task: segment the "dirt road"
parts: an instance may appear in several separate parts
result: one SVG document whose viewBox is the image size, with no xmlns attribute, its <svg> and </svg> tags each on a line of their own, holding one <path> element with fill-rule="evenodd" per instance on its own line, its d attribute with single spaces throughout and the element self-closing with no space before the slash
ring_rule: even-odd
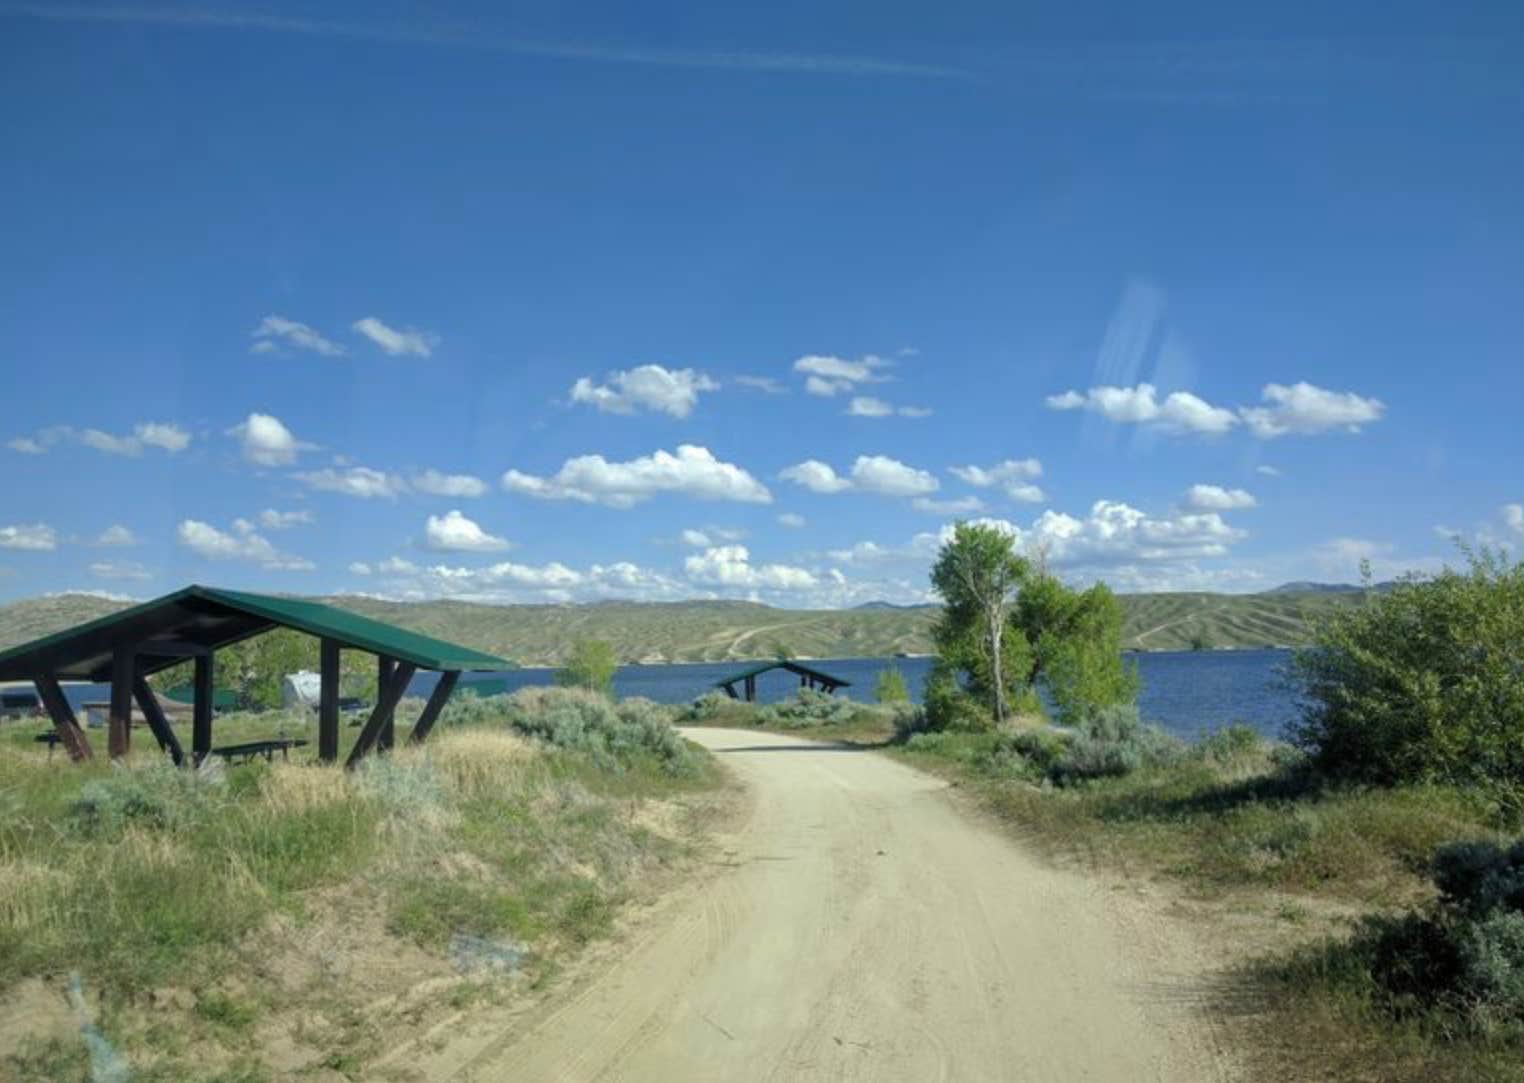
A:
<svg viewBox="0 0 1524 1083">
<path fill-rule="evenodd" d="M 1211 1029 L 1200 1020 L 1189 945 L 1125 893 L 1046 865 L 957 806 L 943 783 L 875 753 L 841 750 L 756 732 L 698 729 L 688 735 L 714 750 L 751 790 L 751 811 L 743 827 L 722 842 L 727 866 L 621 949 L 617 962 L 567 993 L 562 1003 L 521 1029 L 457 1045 L 424 1069 L 431 1079 L 552 1081 L 935 1081 L 1201 1080 L 1231 1078 Z"/>
</svg>

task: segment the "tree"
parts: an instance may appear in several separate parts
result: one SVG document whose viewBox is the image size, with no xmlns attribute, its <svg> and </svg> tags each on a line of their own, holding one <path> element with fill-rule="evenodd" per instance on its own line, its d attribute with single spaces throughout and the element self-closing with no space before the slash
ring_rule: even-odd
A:
<svg viewBox="0 0 1524 1083">
<path fill-rule="evenodd" d="M 605 694 L 611 695 L 613 676 L 618 665 L 612 645 L 602 640 L 584 639 L 575 644 L 565 666 L 555 674 L 556 684 L 569 687 L 578 687 Z"/>
<path fill-rule="evenodd" d="M 1139 684 L 1136 669 L 1124 662 L 1121 652 L 1122 609 L 1111 589 L 1098 583 L 1083 592 L 1060 585 L 1053 597 L 1055 604 L 1047 625 L 1036 629 L 1034 656 L 1041 660 L 1044 684 L 1063 722 L 1074 726 L 1087 721 L 1106 708 L 1131 703 L 1136 699 Z"/>
<path fill-rule="evenodd" d="M 283 702 L 283 680 L 287 675 L 301 671 L 317 671 L 320 666 L 320 641 L 315 637 L 287 628 L 278 628 L 216 650 L 214 658 L 214 680 L 218 688 L 232 691 L 241 709 L 279 708 Z M 374 688 L 377 671 L 374 656 L 361 651 L 344 651 L 341 656 L 341 695 L 369 695 Z M 181 663 L 155 675 L 150 682 L 154 687 L 164 691 L 191 683 L 193 670 L 190 663 Z"/>
<path fill-rule="evenodd" d="M 889 667 L 880 671 L 876 680 L 874 693 L 876 702 L 883 704 L 909 702 L 910 698 L 907 686 L 903 675 L 897 667 Z"/>
<path fill-rule="evenodd" d="M 998 528 L 985 524 L 957 523 L 952 538 L 942 547 L 931 573 L 932 586 L 944 598 L 944 609 L 933 629 L 933 636 L 942 655 L 965 675 L 987 697 L 997 725 L 1005 720 L 1014 662 L 1019 661 L 1006 634 L 1010 609 L 1030 571 L 1029 563 L 1015 553 L 1012 536 Z"/>
<path fill-rule="evenodd" d="M 1290 673 L 1303 701 L 1303 715 L 1290 734 L 1293 742 L 1313 754 L 1319 766 L 1330 773 L 1381 784 L 1420 782 L 1489 784 L 1518 808 L 1524 804 L 1524 565 L 1485 548 L 1477 553 L 1463 550 L 1470 568 L 1460 571 L 1448 569 L 1429 579 L 1410 577 L 1383 591 L 1368 590 L 1362 604 L 1332 611 L 1314 626 L 1313 645 L 1294 654 Z"/>
</svg>

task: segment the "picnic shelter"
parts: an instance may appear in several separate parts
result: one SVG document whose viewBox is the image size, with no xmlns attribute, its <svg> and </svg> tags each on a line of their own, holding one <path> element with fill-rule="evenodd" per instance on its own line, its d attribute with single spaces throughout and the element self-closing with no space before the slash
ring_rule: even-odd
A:
<svg viewBox="0 0 1524 1083">
<path fill-rule="evenodd" d="M 839 688 L 850 686 L 850 682 L 790 659 L 780 659 L 755 665 L 741 672 L 717 682 L 714 687 L 723 689 L 732 700 L 744 698 L 746 702 L 756 702 L 756 680 L 759 675 L 780 668 L 800 676 L 800 688 L 818 689 L 832 695 Z M 736 684 L 742 685 L 742 694 L 738 694 Z"/>
</svg>

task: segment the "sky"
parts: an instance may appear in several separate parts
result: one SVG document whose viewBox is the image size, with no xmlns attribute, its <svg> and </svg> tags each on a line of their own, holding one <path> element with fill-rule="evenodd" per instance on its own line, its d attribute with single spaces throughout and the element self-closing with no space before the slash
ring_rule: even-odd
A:
<svg viewBox="0 0 1524 1083">
<path fill-rule="evenodd" d="M 0 601 L 76 589 L 146 599 L 194 582 L 277 592 L 528 602 L 742 598 L 801 608 L 928 601 L 929 562 L 958 519 L 992 521 L 1066 579 L 1119 589 L 1257 591 L 1291 580 L 1356 581 L 1363 559 L 1379 579 L 1457 562 L 1462 543 L 1524 547 L 1524 9 L 1515 3 L 1047 4 L 328 4 L 324 5 L 0 3 L 0 464 Z"/>
</svg>

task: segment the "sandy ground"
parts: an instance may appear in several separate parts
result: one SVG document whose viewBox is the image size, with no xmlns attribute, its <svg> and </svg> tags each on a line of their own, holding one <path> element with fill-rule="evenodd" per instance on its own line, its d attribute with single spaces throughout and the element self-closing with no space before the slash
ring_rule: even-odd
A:
<svg viewBox="0 0 1524 1083">
<path fill-rule="evenodd" d="M 1187 1081 L 1237 1078 L 1210 1012 L 1206 959 L 1182 923 L 1161 915 L 1159 900 L 1042 862 L 960 805 L 945 783 L 879 755 L 753 732 L 695 728 L 687 735 L 712 749 L 748 786 L 751 810 L 734 833 L 721 838 L 719 869 L 675 897 L 600 966 L 562 991 L 544 1010 L 501 1029 L 457 1030 L 429 1051 L 414 1047 L 407 1068 L 432 1080 L 838 1081 Z"/>
</svg>

